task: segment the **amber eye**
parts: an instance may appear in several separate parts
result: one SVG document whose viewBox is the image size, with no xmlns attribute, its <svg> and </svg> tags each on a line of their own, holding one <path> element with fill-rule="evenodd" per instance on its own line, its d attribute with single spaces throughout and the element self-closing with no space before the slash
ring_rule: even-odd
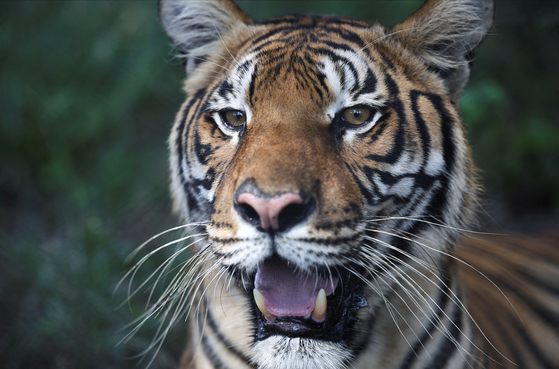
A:
<svg viewBox="0 0 559 369">
<path fill-rule="evenodd" d="M 354 107 L 346 108 L 342 113 L 342 117 L 344 121 L 352 125 L 358 125 L 362 124 L 366 122 L 371 118 L 372 112 L 370 108 L 365 107 L 361 107 Z"/>
<path fill-rule="evenodd" d="M 226 111 L 224 111 L 221 115 L 223 120 L 229 125 L 233 128 L 239 128 L 243 126 L 246 122 L 246 115 L 244 112 L 237 110 L 230 110 Z"/>
</svg>

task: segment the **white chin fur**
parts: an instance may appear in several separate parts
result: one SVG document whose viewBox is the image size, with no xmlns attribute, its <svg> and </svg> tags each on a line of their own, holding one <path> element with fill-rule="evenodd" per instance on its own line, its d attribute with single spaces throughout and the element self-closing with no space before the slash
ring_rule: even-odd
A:
<svg viewBox="0 0 559 369">
<path fill-rule="evenodd" d="M 350 358 L 348 351 L 342 344 L 315 340 L 306 338 L 291 338 L 283 336 L 275 335 L 256 343 L 253 348 L 254 352 L 253 361 L 260 369 L 275 369 L 279 368 L 302 369 L 334 369 L 347 368 L 343 361 Z"/>
</svg>

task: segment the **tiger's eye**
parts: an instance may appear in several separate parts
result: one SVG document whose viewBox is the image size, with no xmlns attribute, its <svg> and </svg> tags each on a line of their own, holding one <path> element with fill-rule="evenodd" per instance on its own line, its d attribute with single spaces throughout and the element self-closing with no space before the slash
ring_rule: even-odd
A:
<svg viewBox="0 0 559 369">
<path fill-rule="evenodd" d="M 350 124 L 355 125 L 359 125 L 365 123 L 371 117 L 372 113 L 371 109 L 364 107 L 352 107 L 344 110 L 342 114 L 344 121 Z"/>
<path fill-rule="evenodd" d="M 246 122 L 246 115 L 244 112 L 237 110 L 230 110 L 225 112 L 224 117 L 227 123 L 233 127 L 235 128 L 243 126 Z"/>
</svg>

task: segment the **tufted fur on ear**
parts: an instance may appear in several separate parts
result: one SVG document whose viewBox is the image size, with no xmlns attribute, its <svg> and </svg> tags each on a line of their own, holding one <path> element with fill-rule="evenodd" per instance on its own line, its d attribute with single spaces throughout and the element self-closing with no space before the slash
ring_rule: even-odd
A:
<svg viewBox="0 0 559 369">
<path fill-rule="evenodd" d="M 167 34 L 178 49 L 186 58 L 185 68 L 187 73 L 192 72 L 212 51 L 215 46 L 215 42 L 229 33 L 239 21 L 245 24 L 251 24 L 252 20 L 231 0 L 158 0 L 159 17 Z"/>
<path fill-rule="evenodd" d="M 473 49 L 479 45 L 485 38 L 491 27 L 494 14 L 494 0 L 427 0 L 410 18 L 395 27 L 391 32 L 398 32 L 395 36 L 404 44 L 409 51 L 418 56 L 431 68 L 440 73 L 446 81 L 446 87 L 453 101 L 457 101 L 468 79 L 470 70 L 470 63 L 473 56 Z"/>
</svg>

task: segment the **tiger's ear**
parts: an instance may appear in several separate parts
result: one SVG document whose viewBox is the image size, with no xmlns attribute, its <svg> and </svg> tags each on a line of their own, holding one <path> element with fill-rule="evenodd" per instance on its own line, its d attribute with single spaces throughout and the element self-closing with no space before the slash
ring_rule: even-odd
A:
<svg viewBox="0 0 559 369">
<path fill-rule="evenodd" d="M 167 34 L 186 59 L 185 67 L 188 74 L 210 54 L 217 41 L 221 42 L 239 22 L 246 24 L 254 23 L 232 0 L 203 0 L 199 1 L 187 0 L 158 0 L 159 17 Z"/>
<path fill-rule="evenodd" d="M 412 52 L 421 58 L 428 65 L 439 72 L 443 77 L 450 96 L 453 101 L 457 101 L 468 79 L 470 71 L 470 63 L 473 56 L 473 49 L 483 41 L 491 27 L 494 15 L 494 0 L 427 0 L 410 18 L 395 27 L 391 32 L 398 32 L 395 36 Z"/>
</svg>

